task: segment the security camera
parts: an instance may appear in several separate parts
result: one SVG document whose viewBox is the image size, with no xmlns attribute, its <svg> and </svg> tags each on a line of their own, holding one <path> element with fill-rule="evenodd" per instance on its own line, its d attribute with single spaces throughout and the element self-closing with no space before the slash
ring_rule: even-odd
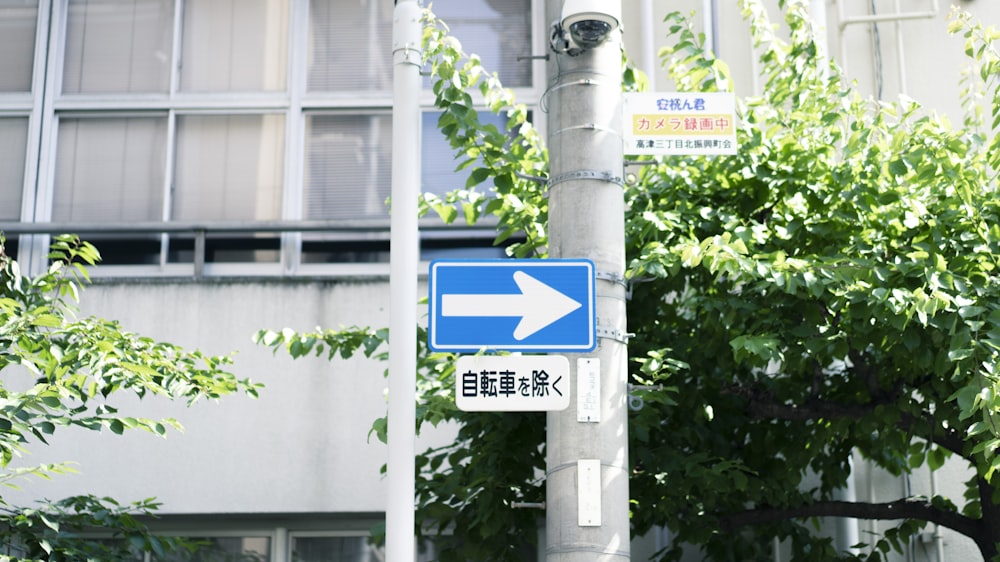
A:
<svg viewBox="0 0 1000 562">
<path fill-rule="evenodd" d="M 568 32 L 571 39 L 579 47 L 583 49 L 592 49 L 604 42 L 619 26 L 621 5 L 617 0 L 564 0 L 561 16 L 561 27 Z"/>
</svg>

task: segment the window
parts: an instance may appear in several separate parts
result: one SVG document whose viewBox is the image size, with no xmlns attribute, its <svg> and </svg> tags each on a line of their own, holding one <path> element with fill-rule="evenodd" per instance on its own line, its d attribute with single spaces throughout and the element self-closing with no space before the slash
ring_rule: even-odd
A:
<svg viewBox="0 0 1000 562">
<path fill-rule="evenodd" d="M 65 39 L 62 92 L 67 94 L 120 93 L 167 93 L 170 81 L 170 54 L 172 50 L 172 36 L 170 23 L 173 13 L 173 0 L 69 0 Z"/>
<path fill-rule="evenodd" d="M 371 545 L 365 537 L 293 537 L 291 541 L 292 554 L 291 558 L 292 562 L 382 562 L 384 555 L 381 548 Z"/>
<path fill-rule="evenodd" d="M 506 87 L 530 87 L 532 80 L 531 65 L 518 57 L 531 56 L 531 11 L 529 2 L 504 0 L 472 0 L 464 1 L 435 2 L 433 7 L 436 15 L 447 23 L 453 34 L 460 39 L 466 52 L 479 54 L 485 68 L 495 70 Z"/>
<path fill-rule="evenodd" d="M 181 115 L 177 120 L 176 155 L 174 177 L 173 201 L 170 218 L 174 220 L 203 221 L 276 220 L 281 218 L 281 195 L 284 155 L 284 115 L 279 115 Z"/>
<path fill-rule="evenodd" d="M 442 195 L 451 191 L 465 188 L 466 182 L 466 176 L 454 173 L 458 162 L 452 159 L 453 151 L 446 140 L 435 127 L 441 113 L 428 111 L 422 114 L 422 127 L 421 144 L 425 155 L 430 156 L 423 159 L 421 172 L 422 176 L 421 182 L 423 191 Z M 507 118 L 482 111 L 479 116 L 480 120 L 483 124 L 494 125 L 501 131 L 506 128 Z M 481 185 L 479 191 L 485 190 Z"/>
<path fill-rule="evenodd" d="M 250 92 L 285 91 L 287 81 L 288 25 L 289 6 L 287 0 L 275 1 L 261 0 L 187 0 L 184 5 L 183 46 L 183 60 L 180 66 L 180 90 L 188 92 Z"/>
<path fill-rule="evenodd" d="M 65 117 L 60 120 L 54 184 L 54 204 L 52 208 L 52 220 L 66 222 L 92 222 L 154 221 L 162 218 L 162 188 L 164 180 L 164 147 L 166 139 L 166 120 L 164 116 L 151 116 L 125 117 Z"/>
<path fill-rule="evenodd" d="M 17 221 L 20 217 L 23 180 L 25 163 L 28 122 L 27 118 L 19 117 L 0 117 L 0 221 Z"/>
<path fill-rule="evenodd" d="M 29 129 L 29 120 L 32 104 L 36 34 L 39 7 L 37 0 L 0 0 L 0 59 L 0 221 L 19 221 L 22 216 L 25 176 L 28 155 Z M 12 253 L 16 247 L 16 242 L 8 237 L 7 251 Z"/>
<path fill-rule="evenodd" d="M 373 545 L 368 537 L 364 536 L 338 535 L 334 536 L 317 534 L 316 536 L 304 535 L 293 535 L 290 540 L 291 555 L 289 559 L 292 562 L 385 562 L 384 547 Z M 432 542 L 423 541 L 417 545 L 416 562 L 428 562 L 437 558 Z"/>
<path fill-rule="evenodd" d="M 386 201 L 390 194 L 392 130 L 391 114 L 321 114 L 313 113 L 306 116 L 306 142 L 304 191 L 302 215 L 307 220 L 388 217 Z"/>
<path fill-rule="evenodd" d="M 391 43 L 383 39 L 391 38 L 392 28 L 393 4 L 371 0 L 352 2 L 319 1 L 313 0 L 310 4 L 309 21 L 308 92 L 355 92 L 390 91 L 392 87 Z"/>
<path fill-rule="evenodd" d="M 36 23 L 38 10 L 38 2 L 27 0 L 0 0 L 0 52 L 5 53 L 0 59 L 0 93 L 13 92 L 31 92 Z"/>
<path fill-rule="evenodd" d="M 270 537 L 185 537 L 186 540 L 197 545 L 197 549 L 192 552 L 181 551 L 164 557 L 154 557 L 153 561 L 166 562 L 270 562 L 271 541 Z"/>
<path fill-rule="evenodd" d="M 246 264 L 256 272 L 294 274 L 302 264 L 387 261 L 388 198 L 391 187 L 392 107 L 392 3 L 373 0 L 56 0 L 50 4 L 27 0 L 0 0 L 0 206 L 0 221 L 31 221 L 116 226 L 116 231 L 83 235 L 98 243 L 107 264 L 152 266 L 132 273 L 180 272 L 203 263 L 221 273 L 221 264 Z M 540 65 L 518 57 L 531 53 L 534 0 L 446 0 L 434 3 L 435 13 L 511 87 L 523 89 L 525 101 L 541 97 L 534 73 Z M 436 136 L 436 113 L 426 107 L 422 149 L 424 188 L 439 193 L 465 185 L 464 176 L 455 172 L 451 149 Z M 448 235 L 425 244 L 432 252 L 501 251 L 491 247 L 492 237 Z M 293 232 L 298 220 L 361 226 L 317 232 Z M 36 29 L 51 29 L 52 40 L 39 42 Z M 159 232 L 152 225 L 161 221 L 172 226 Z M 130 225 L 142 225 L 138 231 L 122 232 Z M 37 45 L 52 52 L 35 53 Z"/>
</svg>

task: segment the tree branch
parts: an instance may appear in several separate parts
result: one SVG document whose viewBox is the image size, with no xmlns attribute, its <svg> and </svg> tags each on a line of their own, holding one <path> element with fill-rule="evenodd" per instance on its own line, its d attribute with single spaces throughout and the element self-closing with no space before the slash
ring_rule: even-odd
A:
<svg viewBox="0 0 1000 562">
<path fill-rule="evenodd" d="M 982 514 L 982 524 L 985 529 L 993 529 L 994 533 L 985 532 L 983 537 L 977 543 L 986 560 L 996 560 L 1000 543 L 997 539 L 997 529 L 1000 529 L 1000 506 L 993 501 L 994 487 L 984 478 L 980 476 L 977 479 L 977 485 L 980 497 L 980 503 Z"/>
<path fill-rule="evenodd" d="M 874 503 L 831 501 L 823 501 L 801 506 L 785 508 L 759 508 L 721 516 L 720 523 L 723 530 L 733 530 L 743 526 L 763 524 L 781 520 L 820 517 L 842 517 L 884 520 L 907 519 L 923 520 L 943 526 L 973 539 L 978 543 L 983 539 L 984 531 L 981 521 L 964 516 L 956 512 L 933 507 L 929 501 L 909 498 L 885 503 Z"/>
<path fill-rule="evenodd" d="M 761 419 L 776 419 L 788 421 L 808 421 L 822 418 L 829 419 L 842 419 L 857 420 L 873 413 L 875 407 L 883 403 L 877 402 L 862 405 L 837 403 L 812 399 L 802 406 L 782 404 L 775 401 L 768 395 L 748 389 L 736 389 L 734 393 L 743 395 L 749 400 L 748 410 L 751 416 Z M 921 437 L 971 462 L 969 458 L 964 452 L 964 442 L 959 433 L 954 428 L 944 428 L 930 416 L 924 416 L 923 421 L 927 422 L 930 428 L 930 433 Z M 923 418 L 902 413 L 898 425 L 899 429 L 912 433 L 917 424 Z"/>
</svg>

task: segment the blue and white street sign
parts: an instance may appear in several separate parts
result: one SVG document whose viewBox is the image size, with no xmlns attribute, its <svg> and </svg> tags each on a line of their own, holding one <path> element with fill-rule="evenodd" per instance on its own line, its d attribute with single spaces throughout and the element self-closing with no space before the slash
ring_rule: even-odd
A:
<svg viewBox="0 0 1000 562">
<path fill-rule="evenodd" d="M 500 260 L 439 260 L 431 263 L 429 273 L 429 310 L 428 335 L 430 348 L 439 351 L 477 351 L 481 349 L 548 352 L 581 352 L 593 350 L 596 345 L 595 333 L 594 266 L 590 260 L 568 259 L 544 259 Z"/>
</svg>

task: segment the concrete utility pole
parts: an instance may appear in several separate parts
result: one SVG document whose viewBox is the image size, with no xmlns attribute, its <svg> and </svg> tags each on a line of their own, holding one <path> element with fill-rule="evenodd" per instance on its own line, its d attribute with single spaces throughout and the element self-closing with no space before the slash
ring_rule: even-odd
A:
<svg viewBox="0 0 1000 562">
<path fill-rule="evenodd" d="M 626 289 L 623 278 L 625 265 L 624 240 L 623 155 L 621 113 L 621 33 L 617 22 L 608 39 L 580 53 L 555 52 L 547 62 L 548 90 L 543 104 L 548 107 L 549 193 L 549 253 L 551 258 L 588 258 L 595 263 L 598 348 L 594 352 L 570 355 L 574 396 L 568 409 L 547 413 L 547 472 L 546 523 L 547 562 L 621 561 L 630 559 L 627 417 Z M 621 0 L 593 0 L 576 3 L 587 13 L 621 14 Z M 563 0 L 548 0 L 546 15 L 549 22 L 563 21 Z"/>
</svg>

